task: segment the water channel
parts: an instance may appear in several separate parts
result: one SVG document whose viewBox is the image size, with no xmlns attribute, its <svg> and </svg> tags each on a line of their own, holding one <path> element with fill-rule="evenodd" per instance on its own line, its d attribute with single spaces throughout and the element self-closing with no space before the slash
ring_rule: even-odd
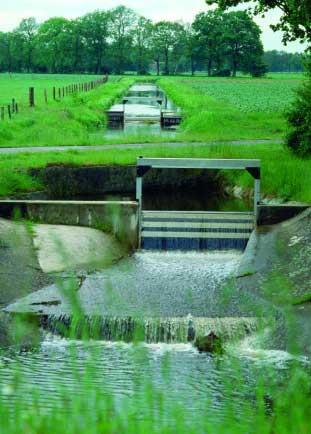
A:
<svg viewBox="0 0 311 434">
<path fill-rule="evenodd" d="M 109 126 L 104 137 L 111 138 L 119 136 L 120 134 L 128 136 L 137 135 L 168 135 L 171 139 L 174 135 L 177 128 L 176 126 L 166 127 L 161 126 L 161 112 L 170 113 L 179 113 L 179 109 L 174 104 L 158 86 L 151 84 L 142 84 L 133 85 L 120 102 L 112 106 L 110 110 L 116 112 L 122 112 L 124 109 L 124 124 L 117 123 L 113 127 Z"/>
<path fill-rule="evenodd" d="M 0 384 L 1 400 L 4 405 L 13 408 L 16 401 L 25 410 L 35 404 L 43 411 L 71 412 L 72 397 L 87 396 L 90 405 L 96 405 L 91 391 L 97 391 L 103 399 L 112 399 L 117 410 L 125 407 L 139 418 L 144 418 L 150 409 L 146 396 L 146 387 L 151 387 L 154 394 L 161 397 L 157 419 L 169 423 L 176 406 L 180 406 L 185 422 L 192 426 L 199 425 L 208 412 L 210 421 L 223 422 L 235 413 L 235 418 L 246 424 L 243 405 L 256 401 L 256 387 L 264 381 L 265 393 L 270 396 L 286 383 L 292 367 L 297 361 L 285 351 L 262 348 L 262 343 L 257 341 L 255 330 L 247 329 L 247 319 L 237 333 L 231 318 L 249 318 L 254 314 L 252 307 L 256 306 L 254 295 L 248 300 L 234 289 L 222 286 L 236 271 L 243 253 L 234 251 L 222 252 L 196 253 L 166 252 L 139 252 L 117 263 L 107 270 L 90 275 L 84 281 L 79 292 L 79 299 L 84 312 L 91 317 L 97 314 L 109 316 L 110 339 L 91 341 L 70 340 L 44 330 L 42 341 L 38 348 L 32 351 L 9 351 L 0 356 Z M 170 327 L 170 332 L 189 316 L 205 318 L 204 327 L 211 327 L 219 333 L 227 333 L 225 354 L 217 356 L 199 353 L 185 338 L 169 342 L 157 333 L 146 342 L 138 344 L 122 342 L 122 330 L 118 330 L 118 318 L 136 316 L 166 318 L 166 323 L 160 327 Z M 59 315 L 59 307 L 47 304 L 41 308 L 51 315 Z M 71 306 L 66 298 L 61 304 L 61 312 L 70 315 Z M 46 301 L 41 293 L 38 298 L 32 296 L 31 302 Z M 56 288 L 50 287 L 46 293 L 47 301 Z"/>
<path fill-rule="evenodd" d="M 221 252 L 137 252 L 106 269 L 84 276 L 77 297 L 84 314 L 91 318 L 97 315 L 108 319 L 100 340 L 90 341 L 67 339 L 49 330 L 42 330 L 42 339 L 38 347 L 30 351 L 11 350 L 0 353 L 0 401 L 9 409 L 18 403 L 23 409 L 35 405 L 42 411 L 72 412 L 72 397 L 87 396 L 90 405 L 95 407 L 97 398 L 112 398 L 116 408 L 121 410 L 125 405 L 136 418 L 144 418 L 150 409 L 150 403 L 146 398 L 146 390 L 150 386 L 154 394 L 153 408 L 159 420 L 169 421 L 176 408 L 180 406 L 185 422 L 193 428 L 207 417 L 213 422 L 235 419 L 247 425 L 244 404 L 256 405 L 256 388 L 261 383 L 266 397 L 285 386 L 296 359 L 280 348 L 264 347 L 252 320 L 265 309 L 253 294 L 243 294 L 230 283 L 238 269 L 243 253 L 233 250 Z M 110 130 L 107 135 L 143 132 L 161 134 L 159 99 L 167 110 L 178 110 L 155 85 L 138 85 L 131 88 L 126 97 L 124 130 Z M 226 201 L 200 194 L 158 194 L 145 194 L 145 208 L 152 210 L 250 210 L 251 203 L 241 200 Z M 71 301 L 59 291 L 56 284 L 27 297 L 28 303 L 53 319 L 72 315 Z M 212 330 L 225 336 L 225 352 L 220 355 L 203 354 L 197 351 L 192 344 L 187 342 L 187 325 L 190 319 L 205 332 Z M 148 337 L 141 343 L 125 342 L 123 318 L 141 317 L 148 322 Z M 132 197 L 121 194 L 98 199 L 126 200 Z M 154 328 L 153 321 L 160 318 L 162 322 Z M 121 110 L 124 106 L 117 105 L 112 109 Z M 51 303 L 57 296 L 61 303 Z"/>
</svg>

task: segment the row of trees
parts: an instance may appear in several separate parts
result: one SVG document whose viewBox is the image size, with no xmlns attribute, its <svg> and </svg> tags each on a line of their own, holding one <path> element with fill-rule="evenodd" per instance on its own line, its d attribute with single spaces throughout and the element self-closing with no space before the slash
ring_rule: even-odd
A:
<svg viewBox="0 0 311 434">
<path fill-rule="evenodd" d="M 199 14 L 191 25 L 185 25 L 177 22 L 163 21 L 154 24 L 149 19 L 139 16 L 131 9 L 121 6 L 111 10 L 94 12 L 74 20 L 68 20 L 64 18 L 51 18 L 39 26 L 34 18 L 24 19 L 13 32 L 0 33 L 0 71 L 65 73 L 74 72 L 115 73 L 120 74 L 130 69 L 140 74 L 147 73 L 153 69 L 159 74 L 172 74 L 188 71 L 205 70 L 210 74 L 236 75 L 237 70 L 259 75 L 265 70 L 262 60 L 263 48 L 260 38 L 260 29 L 246 12 L 222 12 L 218 10 Z"/>
<path fill-rule="evenodd" d="M 270 72 L 304 72 L 304 62 L 305 56 L 301 53 L 290 53 L 283 51 L 271 50 L 273 51 L 268 51 L 264 53 L 264 61 L 267 67 Z"/>
</svg>

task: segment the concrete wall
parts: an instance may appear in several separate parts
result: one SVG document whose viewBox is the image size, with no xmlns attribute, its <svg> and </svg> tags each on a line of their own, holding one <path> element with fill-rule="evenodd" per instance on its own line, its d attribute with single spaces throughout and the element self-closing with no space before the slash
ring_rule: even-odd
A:
<svg viewBox="0 0 311 434">
<path fill-rule="evenodd" d="M 86 198 L 99 197 L 104 194 L 115 193 L 134 194 L 136 189 L 136 166 L 111 166 L 77 167 L 65 167 L 54 166 L 41 169 L 32 169 L 30 172 L 31 175 L 41 180 L 47 193 L 47 198 L 57 200 L 72 199 L 80 197 Z M 190 190 L 215 192 L 215 195 L 224 194 L 224 185 L 222 177 L 218 171 L 166 169 L 157 169 L 149 172 L 144 178 L 144 192 L 165 190 L 166 191 Z"/>
<path fill-rule="evenodd" d="M 7 201 L 0 201 L 0 217 L 11 219 L 16 216 L 27 219 L 38 223 L 53 224 L 72 225 L 90 227 L 113 233 L 119 241 L 126 245 L 131 249 L 136 249 L 138 242 L 138 206 L 136 202 L 106 202 L 64 201 Z"/>
<path fill-rule="evenodd" d="M 298 215 L 310 207 L 310 205 L 304 204 L 298 205 L 282 204 L 280 205 L 260 205 L 258 208 L 258 217 L 257 222 L 258 226 L 278 224 L 294 217 Z"/>
</svg>

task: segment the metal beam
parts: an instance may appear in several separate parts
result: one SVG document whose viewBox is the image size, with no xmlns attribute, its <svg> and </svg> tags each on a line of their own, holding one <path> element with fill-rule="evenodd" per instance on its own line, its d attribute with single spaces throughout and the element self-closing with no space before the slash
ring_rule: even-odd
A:
<svg viewBox="0 0 311 434">
<path fill-rule="evenodd" d="M 152 168 L 161 168 L 184 169 L 231 169 L 242 170 L 244 169 L 250 171 L 249 169 L 256 168 L 260 168 L 260 160 L 232 159 L 196 159 L 174 158 L 139 158 L 137 162 L 137 166 L 148 166 Z"/>
</svg>

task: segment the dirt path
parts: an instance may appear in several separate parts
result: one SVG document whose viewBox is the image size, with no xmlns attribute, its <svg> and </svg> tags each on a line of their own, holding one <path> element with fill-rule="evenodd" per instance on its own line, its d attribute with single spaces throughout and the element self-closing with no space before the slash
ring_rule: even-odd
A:
<svg viewBox="0 0 311 434">
<path fill-rule="evenodd" d="M 0 154 L 9 154 L 32 153 L 62 152 L 67 151 L 101 151 L 113 149 L 129 149 L 133 148 L 137 149 L 149 147 L 163 146 L 166 147 L 182 147 L 193 146 L 198 147 L 203 146 L 232 145 L 240 146 L 245 145 L 257 145 L 261 144 L 274 145 L 283 143 L 282 139 L 259 139 L 257 140 L 247 140 L 225 141 L 192 142 L 179 142 L 157 143 L 126 144 L 120 144 L 92 146 L 61 146 L 39 147 L 30 147 L 8 148 L 0 148 Z"/>
</svg>

